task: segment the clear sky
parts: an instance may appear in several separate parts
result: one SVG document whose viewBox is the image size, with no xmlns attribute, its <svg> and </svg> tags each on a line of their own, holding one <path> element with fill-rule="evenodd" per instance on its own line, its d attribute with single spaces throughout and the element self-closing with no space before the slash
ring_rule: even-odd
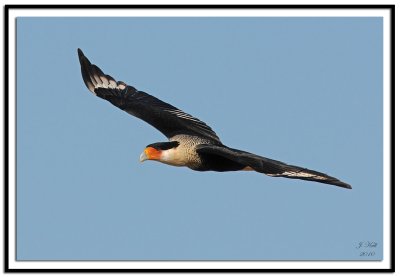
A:
<svg viewBox="0 0 400 277">
<path fill-rule="evenodd" d="M 336 18 L 17 18 L 17 259 L 22 260 L 345 260 L 382 259 L 382 106 L 382 19 L 378 18 Z M 203 120 L 213 128 L 226 145 L 292 164 L 327 173 L 353 185 L 352 190 L 306 181 L 271 177 L 252 172 L 197 172 L 153 162 L 139 163 L 139 155 L 147 144 L 167 140 L 156 129 L 91 94 L 83 84 L 77 53 L 78 47 L 106 73 L 153 95 Z M 357 245 L 368 241 L 377 243 L 373 256 L 364 257 Z"/>
</svg>

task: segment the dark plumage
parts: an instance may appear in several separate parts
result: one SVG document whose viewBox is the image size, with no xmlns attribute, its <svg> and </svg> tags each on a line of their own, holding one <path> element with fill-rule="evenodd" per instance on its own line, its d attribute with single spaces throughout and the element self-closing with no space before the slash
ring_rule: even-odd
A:
<svg viewBox="0 0 400 277">
<path fill-rule="evenodd" d="M 283 177 L 324 183 L 350 189 L 350 185 L 323 173 L 296 166 L 290 165 L 240 150 L 234 149 L 223 145 L 216 133 L 205 123 L 175 107 L 120 81 L 116 81 L 110 76 L 103 73 L 101 69 L 90 63 L 79 48 L 78 53 L 84 83 L 93 94 L 108 101 L 119 108 L 145 121 L 160 131 L 168 138 L 170 142 L 160 142 L 151 144 L 146 147 L 140 158 L 141 161 L 148 160 L 155 160 L 167 164 L 177 166 L 185 166 L 198 171 L 226 171 L 253 170 L 274 177 Z"/>
<path fill-rule="evenodd" d="M 92 65 L 79 48 L 78 50 L 79 60 L 80 60 L 83 79 L 86 85 L 95 95 L 108 101 L 123 110 L 145 121 L 157 129 L 168 138 L 178 134 L 196 135 L 204 137 L 214 141 L 219 142 L 219 138 L 212 129 L 203 122 L 196 118 L 180 110 L 175 107 L 131 86 L 127 85 L 120 81 L 116 82 L 112 77 L 103 73 L 96 65 Z"/>
<path fill-rule="evenodd" d="M 179 142 L 175 141 L 171 141 L 173 142 L 159 142 L 150 144 L 145 147 L 152 147 L 156 149 L 157 150 L 166 150 L 178 147 L 179 146 Z"/>
</svg>

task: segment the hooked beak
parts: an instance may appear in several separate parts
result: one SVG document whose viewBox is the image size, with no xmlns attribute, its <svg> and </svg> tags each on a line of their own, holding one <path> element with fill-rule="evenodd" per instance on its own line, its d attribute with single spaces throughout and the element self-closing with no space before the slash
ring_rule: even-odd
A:
<svg viewBox="0 0 400 277">
<path fill-rule="evenodd" d="M 145 162 L 143 161 L 148 160 L 148 156 L 146 155 L 145 151 L 143 151 L 140 156 L 140 162 Z"/>
</svg>

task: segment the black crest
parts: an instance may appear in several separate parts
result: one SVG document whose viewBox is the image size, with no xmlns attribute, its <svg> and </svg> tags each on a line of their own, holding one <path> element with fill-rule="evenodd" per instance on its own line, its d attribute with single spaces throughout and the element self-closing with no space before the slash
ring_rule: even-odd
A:
<svg viewBox="0 0 400 277">
<path fill-rule="evenodd" d="M 179 144 L 180 143 L 176 141 L 173 141 L 169 142 L 160 142 L 151 144 L 146 147 L 152 147 L 158 150 L 166 150 L 177 147 Z"/>
</svg>

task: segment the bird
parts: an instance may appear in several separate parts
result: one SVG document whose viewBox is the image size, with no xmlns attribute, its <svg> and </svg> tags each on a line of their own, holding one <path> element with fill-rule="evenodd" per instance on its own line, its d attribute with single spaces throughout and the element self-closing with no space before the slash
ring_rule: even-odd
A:
<svg viewBox="0 0 400 277">
<path fill-rule="evenodd" d="M 343 188 L 352 189 L 350 185 L 336 178 L 320 172 L 282 162 L 244 151 L 232 148 L 223 144 L 217 134 L 206 123 L 174 106 L 121 81 L 117 81 L 111 76 L 106 74 L 97 66 L 91 62 L 78 47 L 78 55 L 81 68 L 81 72 L 84 83 L 91 93 L 109 102 L 124 111 L 146 122 L 154 127 L 167 137 L 169 141 L 152 143 L 146 146 L 140 156 L 140 162 L 148 160 L 157 161 L 171 166 L 186 167 L 196 171 L 214 171 L 218 172 L 235 171 L 253 171 L 273 177 L 281 177 L 311 181 L 332 185 Z"/>
</svg>

